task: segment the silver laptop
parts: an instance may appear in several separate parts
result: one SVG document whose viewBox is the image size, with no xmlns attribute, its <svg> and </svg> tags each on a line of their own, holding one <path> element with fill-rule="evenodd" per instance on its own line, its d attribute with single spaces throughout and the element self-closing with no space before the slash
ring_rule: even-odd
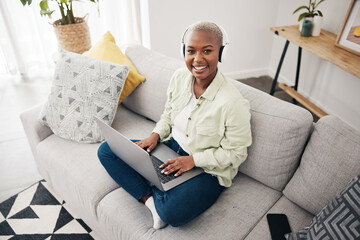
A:
<svg viewBox="0 0 360 240">
<path fill-rule="evenodd" d="M 166 191 L 202 173 L 204 171 L 200 168 L 194 168 L 191 170 L 184 173 L 177 177 L 173 175 L 177 172 L 167 175 L 161 173 L 160 165 L 169 160 L 180 156 L 170 148 L 165 145 L 166 144 L 159 143 L 156 148 L 149 153 L 138 146 L 133 142 L 110 126 L 103 121 L 95 117 L 97 123 L 103 136 L 106 140 L 112 152 L 140 174 L 151 183 L 161 190 Z"/>
</svg>

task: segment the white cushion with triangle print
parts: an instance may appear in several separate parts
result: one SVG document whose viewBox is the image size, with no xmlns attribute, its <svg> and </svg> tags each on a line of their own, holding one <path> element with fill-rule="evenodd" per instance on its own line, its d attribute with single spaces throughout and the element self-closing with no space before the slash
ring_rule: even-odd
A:
<svg viewBox="0 0 360 240">
<path fill-rule="evenodd" d="M 95 143 L 104 140 L 94 118 L 95 116 L 104 120 L 107 124 L 111 125 L 116 113 L 119 98 L 124 84 L 130 68 L 127 66 L 94 59 L 75 53 L 65 51 L 61 51 L 58 56 L 52 85 L 50 94 L 42 109 L 39 119 L 41 123 L 47 125 L 57 135 L 63 138 L 84 143 Z"/>
</svg>

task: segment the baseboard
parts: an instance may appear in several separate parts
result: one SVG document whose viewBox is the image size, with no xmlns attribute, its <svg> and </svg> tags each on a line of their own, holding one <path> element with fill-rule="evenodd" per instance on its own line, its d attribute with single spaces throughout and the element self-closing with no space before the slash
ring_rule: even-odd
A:
<svg viewBox="0 0 360 240">
<path fill-rule="evenodd" d="M 269 75 L 269 69 L 267 68 L 259 68 L 257 69 L 253 69 L 241 71 L 231 72 L 225 73 L 225 75 L 231 78 L 236 79 L 243 79 L 253 77 L 258 77 L 266 75 Z"/>
</svg>

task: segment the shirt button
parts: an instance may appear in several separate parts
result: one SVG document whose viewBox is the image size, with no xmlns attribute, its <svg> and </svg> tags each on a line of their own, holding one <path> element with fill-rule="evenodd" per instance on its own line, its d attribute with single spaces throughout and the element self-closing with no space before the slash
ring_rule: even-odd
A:
<svg viewBox="0 0 360 240">
<path fill-rule="evenodd" d="M 199 107 L 200 105 L 198 102 L 197 106 Z"/>
<path fill-rule="evenodd" d="M 189 137 L 188 133 L 187 135 L 186 133 L 186 137 Z"/>
<path fill-rule="evenodd" d="M 189 117 L 188 120 L 191 120 L 191 117 Z"/>
</svg>

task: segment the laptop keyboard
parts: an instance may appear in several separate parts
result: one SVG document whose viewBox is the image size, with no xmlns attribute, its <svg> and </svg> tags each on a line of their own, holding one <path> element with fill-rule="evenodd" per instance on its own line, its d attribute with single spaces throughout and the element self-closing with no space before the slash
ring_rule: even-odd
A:
<svg viewBox="0 0 360 240">
<path fill-rule="evenodd" d="M 174 172 L 168 175 L 161 173 L 162 169 L 159 167 L 164 163 L 156 157 L 152 155 L 150 156 L 154 167 L 159 178 L 162 183 L 166 183 L 176 178 L 175 176 L 174 176 L 176 172 Z"/>
</svg>

